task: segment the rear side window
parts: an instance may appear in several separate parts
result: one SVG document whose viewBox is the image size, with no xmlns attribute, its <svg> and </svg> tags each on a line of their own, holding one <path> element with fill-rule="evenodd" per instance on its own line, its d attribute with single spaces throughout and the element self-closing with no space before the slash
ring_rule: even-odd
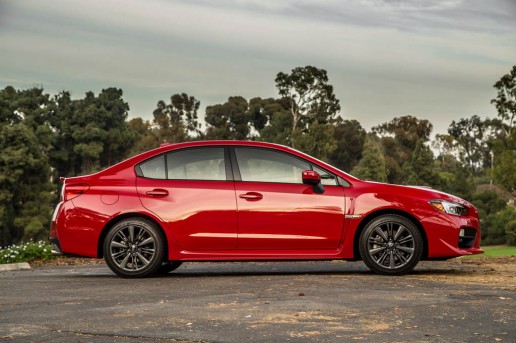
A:
<svg viewBox="0 0 516 343">
<path fill-rule="evenodd" d="M 144 177 L 148 178 L 157 179 L 166 179 L 165 158 L 164 154 L 159 156 L 151 159 L 139 165 L 142 173 Z"/>
<path fill-rule="evenodd" d="M 226 176 L 224 154 L 224 147 L 216 147 L 214 148 L 201 148 L 182 150 L 170 153 L 167 156 L 168 179 L 191 180 L 218 180 L 222 181 L 226 180 Z"/>
<path fill-rule="evenodd" d="M 161 155 L 146 161 L 139 165 L 141 172 L 141 176 L 146 178 L 159 179 L 190 180 L 216 180 L 225 181 L 226 177 L 225 156 L 223 147 L 213 147 L 208 148 L 198 148 L 181 150 Z"/>
</svg>

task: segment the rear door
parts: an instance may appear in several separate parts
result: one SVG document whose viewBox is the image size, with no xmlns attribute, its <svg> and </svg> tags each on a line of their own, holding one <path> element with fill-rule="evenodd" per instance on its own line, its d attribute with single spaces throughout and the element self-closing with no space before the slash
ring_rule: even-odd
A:
<svg viewBox="0 0 516 343">
<path fill-rule="evenodd" d="M 215 147 L 200 147 L 177 150 L 150 159 L 137 166 L 137 190 L 143 206 L 158 216 L 165 223 L 167 228 L 181 248 L 188 251 L 231 250 L 236 248 L 237 234 L 237 226 L 235 192 L 227 149 L 221 146 Z"/>
</svg>

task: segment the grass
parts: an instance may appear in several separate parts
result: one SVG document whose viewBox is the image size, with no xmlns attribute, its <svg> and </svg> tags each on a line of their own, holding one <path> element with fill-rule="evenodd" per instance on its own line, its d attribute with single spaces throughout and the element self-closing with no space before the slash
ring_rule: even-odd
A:
<svg viewBox="0 0 516 343">
<path fill-rule="evenodd" d="M 501 257 L 516 256 L 516 246 L 499 245 L 497 246 L 482 246 L 480 247 L 484 250 L 484 254 L 480 255 L 465 256 L 465 258 L 478 257 L 488 257 L 486 258 L 495 257 Z"/>
</svg>

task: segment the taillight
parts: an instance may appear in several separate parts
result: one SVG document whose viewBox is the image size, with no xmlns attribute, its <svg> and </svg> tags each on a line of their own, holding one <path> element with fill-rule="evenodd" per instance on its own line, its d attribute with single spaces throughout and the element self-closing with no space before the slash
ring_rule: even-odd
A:
<svg viewBox="0 0 516 343">
<path fill-rule="evenodd" d="M 62 193 L 63 201 L 67 201 L 72 199 L 84 193 L 88 190 L 90 186 L 87 184 L 83 183 L 79 183 L 77 184 L 65 184 L 63 188 L 64 188 Z"/>
</svg>

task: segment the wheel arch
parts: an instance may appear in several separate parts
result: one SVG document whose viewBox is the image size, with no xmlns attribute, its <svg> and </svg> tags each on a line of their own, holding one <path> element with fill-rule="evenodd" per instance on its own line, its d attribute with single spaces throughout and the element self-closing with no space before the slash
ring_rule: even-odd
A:
<svg viewBox="0 0 516 343">
<path fill-rule="evenodd" d="M 154 218 L 148 215 L 142 213 L 132 212 L 124 213 L 110 219 L 104 226 L 99 237 L 97 247 L 97 258 L 104 258 L 103 249 L 104 241 L 110 229 L 119 222 L 125 219 L 132 218 L 140 218 L 148 220 L 154 223 L 161 233 L 164 241 L 165 253 L 165 258 L 168 259 L 168 240 L 164 230 L 161 224 Z"/>
<path fill-rule="evenodd" d="M 368 214 L 359 224 L 355 233 L 353 245 L 353 255 L 355 260 L 361 260 L 361 256 L 359 250 L 359 244 L 360 236 L 363 231 L 369 222 L 383 215 L 393 214 L 401 216 L 411 221 L 416 227 L 419 231 L 422 237 L 423 241 L 423 250 L 422 259 L 426 259 L 428 256 L 428 239 L 424 228 L 418 219 L 409 213 L 405 211 L 397 209 L 387 208 L 389 209 L 382 209 Z"/>
</svg>

